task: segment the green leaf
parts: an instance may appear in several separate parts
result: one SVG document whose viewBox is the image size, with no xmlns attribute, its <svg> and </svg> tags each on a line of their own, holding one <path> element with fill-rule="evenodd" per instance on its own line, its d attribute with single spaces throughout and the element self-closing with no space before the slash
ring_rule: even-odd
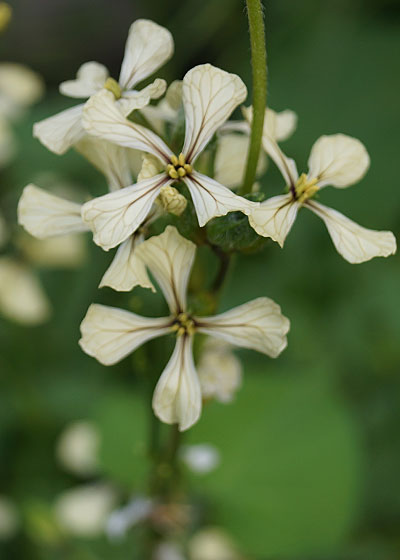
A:
<svg viewBox="0 0 400 560">
<path fill-rule="evenodd" d="M 239 251 L 249 253 L 255 252 L 263 249 L 269 241 L 269 239 L 258 236 L 256 232 L 250 226 L 247 216 L 240 212 L 232 212 L 224 216 L 215 218 L 208 223 L 206 227 L 207 231 L 207 236 L 210 243 L 220 248 L 225 252 Z M 264 197 L 264 193 L 255 193 L 244 197 L 253 201 L 262 201 Z"/>
</svg>

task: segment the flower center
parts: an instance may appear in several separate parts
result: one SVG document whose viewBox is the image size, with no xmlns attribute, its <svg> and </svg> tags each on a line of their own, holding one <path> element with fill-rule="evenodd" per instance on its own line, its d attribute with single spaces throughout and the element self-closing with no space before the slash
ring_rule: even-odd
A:
<svg viewBox="0 0 400 560">
<path fill-rule="evenodd" d="M 298 202 L 303 203 L 313 196 L 320 188 L 316 185 L 317 181 L 316 178 L 309 180 L 306 173 L 302 173 L 297 182 L 294 188 L 295 194 L 295 198 Z"/>
<path fill-rule="evenodd" d="M 171 330 L 177 334 L 177 336 L 189 335 L 193 335 L 196 329 L 195 326 L 195 321 L 186 313 L 183 312 L 178 314 L 172 326 L 171 325 Z"/>
<path fill-rule="evenodd" d="M 122 95 L 122 90 L 118 82 L 114 79 L 110 77 L 105 81 L 104 88 L 110 91 L 114 94 L 116 100 L 120 99 Z"/>
<path fill-rule="evenodd" d="M 190 164 L 186 163 L 186 159 L 184 153 L 180 153 L 179 158 L 175 155 L 170 157 L 171 164 L 166 165 L 166 171 L 169 176 L 173 179 L 177 179 L 182 178 L 192 173 L 192 167 Z"/>
</svg>

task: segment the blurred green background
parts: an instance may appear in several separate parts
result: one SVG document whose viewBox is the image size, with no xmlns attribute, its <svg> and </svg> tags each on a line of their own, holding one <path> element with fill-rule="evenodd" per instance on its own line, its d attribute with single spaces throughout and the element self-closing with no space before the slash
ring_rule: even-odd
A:
<svg viewBox="0 0 400 560">
<path fill-rule="evenodd" d="M 278 361 L 240 351 L 244 366 L 244 384 L 232 405 L 212 404 L 205 409 L 200 423 L 184 437 L 189 442 L 209 442 L 218 446 L 222 460 L 215 472 L 193 479 L 192 490 L 204 505 L 204 523 L 221 526 L 233 537 L 247 558 L 262 560 L 397 560 L 400 556 L 400 377 L 400 301 L 398 256 L 357 265 L 347 264 L 335 251 L 321 221 L 303 211 L 283 250 L 271 243 L 263 252 L 237 261 L 222 296 L 221 310 L 265 294 L 278 302 L 292 323 L 288 348 Z M 87 261 L 76 270 L 50 270 L 38 266 L 36 271 L 54 308 L 50 321 L 39 327 L 23 327 L 0 318 L 0 374 L 0 493 L 17 503 L 21 526 L 15 537 L 0 543 L 0 559 L 56 559 L 135 558 L 135 531 L 125 540 L 113 544 L 104 537 L 81 539 L 60 535 L 52 518 L 52 506 L 60 492 L 89 480 L 68 473 L 56 459 L 55 444 L 63 428 L 74 420 L 94 420 L 102 437 L 100 475 L 117 486 L 122 501 L 142 487 L 143 466 L 134 449 L 147 437 L 148 412 L 140 401 L 140 383 L 129 359 L 109 370 L 84 354 L 77 345 L 80 323 L 91 301 L 128 307 L 134 296 L 97 290 L 97 284 L 112 256 L 95 247 L 87 236 Z M 304 170 L 312 143 L 322 134 L 342 132 L 363 140 L 373 162 L 367 176 L 350 190 L 327 189 L 320 199 L 366 227 L 399 231 L 400 215 L 397 176 L 400 117 L 399 108 L 400 3 L 394 0 L 282 1 L 267 3 L 266 16 L 269 69 L 269 105 L 276 110 L 293 109 L 299 116 L 298 130 L 282 147 Z M 59 81 L 72 78 L 82 61 L 99 60 L 117 77 L 129 24 L 139 16 L 152 19 L 172 30 L 176 46 L 174 58 L 157 74 L 170 81 L 181 77 L 194 64 L 208 62 L 240 75 L 251 89 L 250 55 L 244 3 L 240 0 L 153 0 L 79 1 L 17 0 L 11 25 L 1 38 L 2 60 L 25 63 L 42 75 L 48 88 L 46 95 L 16 126 L 19 155 L 1 174 L 1 209 L 17 232 L 15 208 L 23 186 L 33 181 L 46 189 L 54 178 L 82 187 L 82 193 L 104 193 L 104 179 L 73 151 L 60 158 L 50 153 L 31 134 L 32 123 L 72 104 L 56 92 Z M 282 181 L 271 163 L 262 185 L 270 195 L 280 192 Z M 156 314 L 159 300 L 138 291 Z"/>
</svg>

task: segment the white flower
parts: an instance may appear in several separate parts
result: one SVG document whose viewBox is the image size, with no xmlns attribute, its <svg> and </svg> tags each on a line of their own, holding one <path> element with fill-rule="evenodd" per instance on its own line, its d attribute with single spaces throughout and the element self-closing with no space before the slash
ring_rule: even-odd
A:
<svg viewBox="0 0 400 560">
<path fill-rule="evenodd" d="M 68 425 L 60 435 L 56 447 L 56 454 L 59 461 L 65 468 L 73 473 L 83 476 L 88 476 L 96 473 L 98 469 L 98 453 L 100 440 L 98 431 L 94 425 L 88 421 L 77 421 Z"/>
<path fill-rule="evenodd" d="M 118 104 L 123 114 L 127 116 L 135 109 L 140 109 L 147 105 L 151 99 L 158 98 L 164 93 L 166 85 L 164 80 L 157 79 L 151 84 L 140 91 L 132 89 L 139 83 L 152 74 L 159 68 L 172 56 L 174 47 L 172 36 L 168 30 L 149 20 L 139 19 L 131 25 L 126 44 L 124 57 L 118 82 L 110 77 L 106 67 L 96 62 L 87 62 L 79 68 L 76 79 L 63 82 L 60 86 L 60 92 L 70 97 L 86 99 L 105 88 L 113 91 L 118 98 Z M 34 134 L 47 148 L 58 154 L 62 154 L 81 139 L 85 133 L 81 123 L 83 103 L 57 114 L 34 125 Z"/>
<path fill-rule="evenodd" d="M 53 194 L 49 193 L 33 184 L 29 184 L 24 189 L 18 205 L 18 221 L 30 234 L 40 239 L 52 238 L 57 236 L 88 231 L 89 227 L 83 221 L 81 215 L 81 204 L 71 202 Z M 139 230 L 124 242 L 119 248 L 115 256 L 100 282 L 99 287 L 108 286 L 118 291 L 129 291 L 137 285 L 148 288 L 152 287 L 144 266 L 137 258 L 135 254 L 135 249 L 144 239 L 143 235 Z M 126 150 L 120 147 L 99 139 L 85 137 L 76 146 L 77 150 L 90 160 L 106 177 L 111 191 L 122 188 L 131 183 L 130 161 Z M 150 213 L 145 223 L 140 225 L 144 228 L 155 216 Z"/>
<path fill-rule="evenodd" d="M 211 218 L 224 215 L 237 209 L 248 215 L 253 207 L 258 205 L 236 195 L 213 179 L 194 170 L 195 161 L 218 129 L 247 95 L 246 87 L 238 76 L 223 71 L 208 64 L 192 68 L 183 78 L 183 102 L 186 126 L 184 146 L 179 156 L 174 155 L 161 138 L 149 130 L 126 119 L 116 103 L 111 92 L 103 91 L 93 97 L 87 102 L 84 112 L 83 123 L 89 133 L 120 145 L 149 153 L 158 159 L 164 170 L 155 176 L 148 178 L 115 193 L 111 193 L 88 202 L 82 207 L 82 217 L 94 233 L 94 241 L 106 250 L 116 246 L 129 237 L 142 223 L 163 187 L 177 181 L 183 181 L 189 189 L 196 211 L 200 226 L 204 226 Z"/>
<path fill-rule="evenodd" d="M 83 237 L 70 234 L 62 236 L 48 238 L 39 240 L 23 234 L 17 238 L 16 244 L 23 253 L 26 258 L 35 265 L 52 268 L 74 268 L 82 265 L 87 255 L 86 248 Z"/>
<path fill-rule="evenodd" d="M 42 80 L 38 74 L 27 67 L 23 65 L 15 63 L 0 63 L 0 115 L 9 121 L 21 117 L 26 109 L 31 105 L 38 101 L 43 94 L 44 90 L 44 85 Z"/>
<path fill-rule="evenodd" d="M 69 533 L 81 537 L 94 537 L 103 533 L 105 529 L 107 519 L 111 512 L 116 502 L 116 493 L 109 485 L 99 483 L 78 486 L 64 492 L 58 497 L 54 506 L 54 510 L 57 521 L 64 530 Z"/>
<path fill-rule="evenodd" d="M 4 256 L 0 258 L 0 311 L 8 318 L 24 325 L 33 325 L 42 323 L 48 319 L 51 313 L 50 304 L 38 280 L 30 269 L 26 266 L 9 257 Z"/>
<path fill-rule="evenodd" d="M 236 188 L 243 182 L 246 165 L 250 139 L 252 112 L 252 107 L 242 109 L 246 120 L 234 121 L 229 121 L 219 129 L 221 133 L 218 142 L 214 165 L 215 173 L 215 179 L 219 182 L 231 188 Z M 293 111 L 287 110 L 280 112 L 276 112 L 271 109 L 267 108 L 265 112 L 264 125 L 264 136 L 267 132 L 277 142 L 283 141 L 293 134 L 297 124 L 297 116 Z M 257 175 L 261 175 L 265 172 L 267 165 L 266 157 L 264 152 L 260 152 L 259 160 L 257 170 Z"/>
<path fill-rule="evenodd" d="M 190 560 L 240 560 L 241 558 L 234 543 L 228 534 L 218 527 L 207 527 L 197 532 L 190 540 L 189 545 Z"/>
<path fill-rule="evenodd" d="M 105 365 L 111 365 L 118 362 L 147 341 L 173 332 L 176 336 L 175 349 L 156 386 L 153 398 L 153 406 L 155 413 L 162 421 L 170 424 L 178 422 L 180 431 L 187 429 L 197 421 L 201 412 L 202 400 L 201 389 L 192 354 L 193 336 L 197 332 L 220 338 L 238 346 L 254 349 L 272 357 L 277 357 L 287 344 L 286 335 L 289 329 L 289 320 L 281 314 L 279 306 L 268 298 L 259 298 L 214 317 L 199 317 L 191 315 L 186 304 L 187 285 L 195 254 L 195 245 L 181 236 L 174 227 L 168 226 L 163 234 L 149 238 L 137 249 L 138 256 L 145 263 L 163 292 L 169 307 L 170 315 L 162 318 L 143 317 L 120 309 L 95 304 L 91 305 L 81 325 L 80 345 L 85 352 Z"/>
<path fill-rule="evenodd" d="M 214 398 L 218 401 L 224 403 L 232 401 L 235 393 L 240 387 L 242 382 L 242 369 L 240 361 L 232 351 L 232 347 L 227 343 L 223 341 L 211 338 L 207 338 L 203 345 L 198 367 L 198 372 L 203 396 L 205 399 Z"/>
<path fill-rule="evenodd" d="M 135 496 L 128 504 L 123 507 L 113 511 L 107 520 L 106 531 L 109 538 L 115 540 L 125 537 L 128 530 L 149 518 L 154 509 L 155 504 L 152 499 L 140 496 Z"/>
<path fill-rule="evenodd" d="M 289 193 L 273 197 L 262 203 L 254 210 L 249 219 L 251 225 L 259 235 L 270 237 L 282 246 L 296 218 L 298 210 L 303 206 L 309 209 L 323 219 L 337 251 L 350 263 L 359 263 L 367 261 L 376 256 L 388 256 L 396 252 L 396 239 L 390 231 L 376 231 L 363 228 L 340 213 L 311 199 L 319 190 L 327 185 L 331 185 L 337 188 L 345 188 L 359 181 L 367 171 L 370 162 L 368 154 L 362 143 L 358 140 L 342 134 L 319 137 L 312 148 L 308 163 L 309 169 L 308 175 L 304 173 L 299 177 L 295 162 L 284 155 L 274 140 L 265 135 L 263 137 L 264 148 L 280 169 L 289 189 Z"/>
<path fill-rule="evenodd" d="M 221 462 L 220 454 L 217 448 L 210 444 L 197 444 L 195 445 L 186 445 L 181 448 L 181 458 L 188 467 L 194 472 L 198 474 L 206 474 L 216 469 Z"/>
</svg>

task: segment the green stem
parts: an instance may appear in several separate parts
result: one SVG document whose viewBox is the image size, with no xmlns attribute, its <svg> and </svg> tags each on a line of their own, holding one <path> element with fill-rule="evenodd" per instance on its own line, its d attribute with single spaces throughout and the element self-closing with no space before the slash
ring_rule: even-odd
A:
<svg viewBox="0 0 400 560">
<path fill-rule="evenodd" d="M 244 182 L 239 194 L 244 195 L 250 193 L 255 180 L 257 167 L 261 145 L 267 95 L 267 60 L 262 0 L 246 0 L 250 35 L 253 84 L 253 100 L 252 104 L 253 110 L 250 144 L 248 153 L 246 170 Z"/>
</svg>

